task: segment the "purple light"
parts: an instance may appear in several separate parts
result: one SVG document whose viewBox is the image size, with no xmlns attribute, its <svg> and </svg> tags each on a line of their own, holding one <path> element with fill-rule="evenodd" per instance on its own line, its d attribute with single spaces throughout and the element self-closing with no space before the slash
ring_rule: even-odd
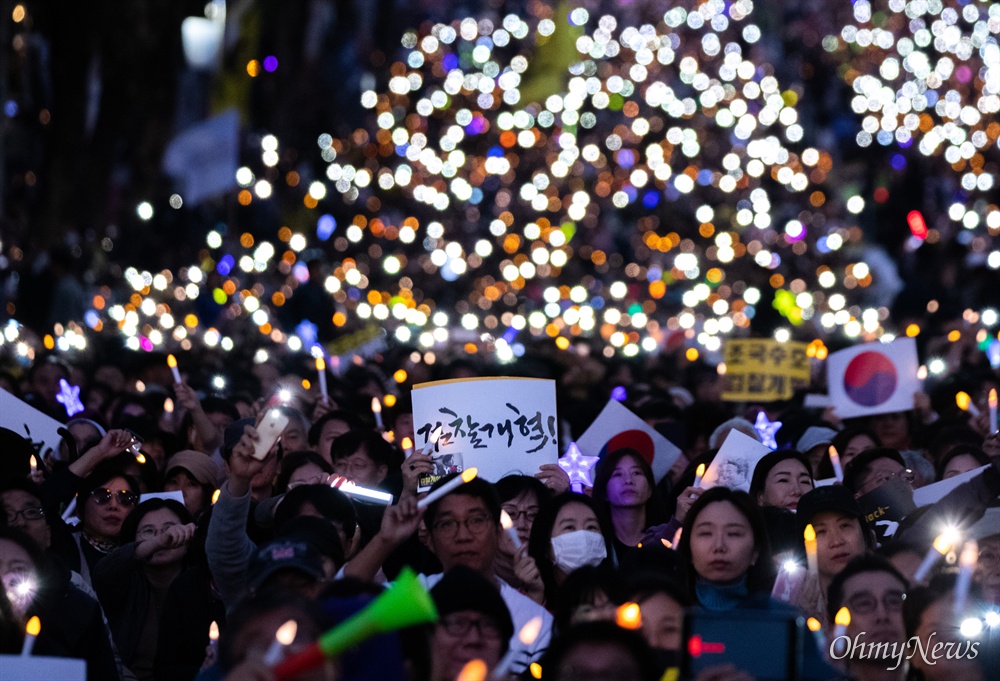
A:
<svg viewBox="0 0 1000 681">
<path fill-rule="evenodd" d="M 152 342 L 146 337 L 141 337 L 139 341 L 141 347 L 145 352 L 150 352 L 154 350 L 154 346 Z"/>
<path fill-rule="evenodd" d="M 274 72 L 278 67 L 278 61 L 276 57 L 272 55 L 273 56 L 267 56 L 263 61 L 263 67 L 265 71 L 270 72 Z"/>
<path fill-rule="evenodd" d="M 611 392 L 610 398 L 614 400 L 620 402 L 624 402 L 627 398 L 627 392 L 625 386 L 616 386 Z"/>
</svg>

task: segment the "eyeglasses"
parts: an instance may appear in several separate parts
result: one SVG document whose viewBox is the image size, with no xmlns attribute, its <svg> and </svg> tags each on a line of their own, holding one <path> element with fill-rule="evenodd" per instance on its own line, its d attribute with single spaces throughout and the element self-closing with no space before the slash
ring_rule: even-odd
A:
<svg viewBox="0 0 1000 681">
<path fill-rule="evenodd" d="M 440 619 L 440 625 L 449 636 L 460 637 L 465 636 L 474 626 L 483 638 L 487 639 L 498 640 L 502 637 L 502 633 L 498 627 L 491 621 L 487 619 L 474 619 L 463 616 L 450 616 Z"/>
<path fill-rule="evenodd" d="M 8 524 L 12 524 L 16 521 L 18 517 L 23 517 L 25 521 L 35 521 L 43 519 L 45 516 L 43 508 L 40 507 L 36 508 L 26 508 L 18 511 L 6 510 L 6 519 Z"/>
<path fill-rule="evenodd" d="M 111 500 L 113 496 L 119 505 L 125 507 L 131 507 L 135 505 L 138 499 L 137 495 L 128 490 L 119 490 L 115 491 L 105 488 L 101 489 L 95 489 L 89 495 L 94 498 L 95 503 L 100 506 L 108 504 Z"/>
<path fill-rule="evenodd" d="M 433 526 L 434 531 L 446 536 L 453 537 L 457 535 L 460 526 L 464 526 L 471 534 L 478 535 L 484 533 L 489 526 L 493 524 L 491 518 L 485 515 L 474 515 L 462 521 L 455 519 L 445 519 L 435 522 Z"/>
<path fill-rule="evenodd" d="M 872 594 L 868 593 L 862 593 L 847 600 L 847 606 L 852 613 L 865 615 L 875 612 L 879 603 L 879 599 Z M 892 613 L 898 613 L 902 612 L 905 594 L 893 591 L 887 593 L 882 597 L 881 602 L 887 612 Z"/>
<path fill-rule="evenodd" d="M 915 480 L 915 473 L 910 469 L 901 469 L 896 472 L 891 474 L 879 472 L 875 476 L 863 484 L 856 493 L 856 496 L 861 496 L 894 479 L 901 478 L 907 483 L 912 486 Z"/>
<path fill-rule="evenodd" d="M 178 523 L 171 523 L 159 528 L 152 526 L 146 526 L 139 528 L 136 534 L 136 539 L 143 541 L 155 538 L 157 535 L 164 533 L 169 529 L 178 525 Z"/>
<path fill-rule="evenodd" d="M 526 519 L 528 523 L 533 523 L 539 512 L 539 508 L 534 508 L 522 511 L 514 507 L 503 507 L 503 509 L 509 516 L 512 522 L 516 522 L 522 515 Z"/>
</svg>

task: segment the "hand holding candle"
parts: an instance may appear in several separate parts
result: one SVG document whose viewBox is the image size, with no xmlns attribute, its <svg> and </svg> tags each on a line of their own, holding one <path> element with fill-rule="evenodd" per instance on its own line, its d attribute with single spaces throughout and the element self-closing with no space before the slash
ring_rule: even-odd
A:
<svg viewBox="0 0 1000 681">
<path fill-rule="evenodd" d="M 443 428 L 439 425 L 431 434 L 421 453 L 425 455 L 430 455 L 434 450 L 434 448 L 442 432 Z"/>
<path fill-rule="evenodd" d="M 404 458 L 409 458 L 413 453 L 413 442 L 411 438 L 407 437 L 403 437 L 401 443 L 401 447 L 403 450 Z"/>
<path fill-rule="evenodd" d="M 804 533 L 804 539 L 809 571 L 812 575 L 818 575 L 817 535 L 812 524 L 807 524 Z"/>
<path fill-rule="evenodd" d="M 512 520 L 506 510 L 502 510 L 500 519 L 501 525 L 510 538 L 516 550 L 517 549 L 521 549 L 522 544 Z"/>
<path fill-rule="evenodd" d="M 183 382 L 181 375 L 178 368 L 177 360 L 173 354 L 169 354 L 167 357 L 167 362 L 168 366 L 171 370 L 172 374 L 175 384 L 179 384 Z"/>
<path fill-rule="evenodd" d="M 435 490 L 419 501 L 417 505 L 418 509 L 424 509 L 439 499 L 456 489 L 463 484 L 470 482 L 477 477 L 479 471 L 475 468 L 469 468 L 462 472 L 462 473 Z"/>
<path fill-rule="evenodd" d="M 518 640 L 525 646 L 529 646 L 534 643 L 541 631 L 543 623 L 542 617 L 536 616 L 527 622 L 520 630 L 517 635 Z M 509 672 L 510 668 L 514 662 L 518 651 L 511 648 L 493 670 L 490 678 L 496 680 L 501 679 Z"/>
<path fill-rule="evenodd" d="M 700 489 L 702 483 L 703 477 L 706 471 L 706 465 L 703 463 L 699 464 L 696 470 L 696 475 L 692 487 Z M 692 499 L 697 498 L 695 494 L 691 494 L 688 496 Z"/>
<path fill-rule="evenodd" d="M 25 630 L 25 636 L 21 652 L 21 656 L 30 656 L 32 652 L 35 641 L 40 632 L 41 627 L 39 616 L 33 616 L 28 620 Z"/>
<path fill-rule="evenodd" d="M 998 401 L 997 390 L 994 388 L 990 388 L 988 399 L 989 411 L 989 422 L 990 434 L 996 433 L 998 430 Z"/>
<path fill-rule="evenodd" d="M 962 411 L 968 411 L 973 418 L 980 416 L 980 411 L 975 405 L 968 393 L 961 391 L 955 395 L 956 404 Z"/>
<path fill-rule="evenodd" d="M 38 465 L 36 457 L 33 455 L 31 455 L 29 460 L 30 472 L 32 476 L 36 473 L 38 469 Z"/>
</svg>

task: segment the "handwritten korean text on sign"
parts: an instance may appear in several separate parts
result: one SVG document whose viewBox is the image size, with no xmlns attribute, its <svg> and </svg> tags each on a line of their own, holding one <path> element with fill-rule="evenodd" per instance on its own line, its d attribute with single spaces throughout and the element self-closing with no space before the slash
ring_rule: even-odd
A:
<svg viewBox="0 0 1000 681">
<path fill-rule="evenodd" d="M 440 427 L 441 432 L 433 454 L 460 454 L 465 468 L 476 467 L 485 479 L 495 481 L 512 471 L 534 474 L 542 463 L 556 463 L 558 456 L 558 424 L 556 416 L 555 383 L 551 380 L 516 378 L 485 378 L 434 382 L 416 385 L 412 393 L 415 437 L 417 451 L 426 445 L 434 431 Z"/>
<path fill-rule="evenodd" d="M 780 342 L 769 339 L 739 339 L 725 341 L 724 358 L 726 369 L 723 399 L 729 401 L 769 401 L 790 399 L 796 389 L 808 386 L 810 379 L 810 363 L 806 352 L 808 344 L 797 342 Z"/>
</svg>

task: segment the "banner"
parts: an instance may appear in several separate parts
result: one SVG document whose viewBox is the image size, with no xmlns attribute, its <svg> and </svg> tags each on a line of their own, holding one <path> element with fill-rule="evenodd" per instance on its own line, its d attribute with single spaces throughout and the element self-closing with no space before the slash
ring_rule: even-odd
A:
<svg viewBox="0 0 1000 681">
<path fill-rule="evenodd" d="M 959 486 L 984 473 L 990 466 L 986 465 L 916 489 L 913 493 L 913 499 L 917 507 L 930 505 L 939 501 Z"/>
<path fill-rule="evenodd" d="M 749 492 L 750 484 L 756 465 L 763 457 L 771 452 L 770 448 L 753 438 L 733 428 L 726 438 L 702 479 L 701 487 L 707 489 L 720 486 Z"/>
<path fill-rule="evenodd" d="M 49 450 L 54 451 L 57 458 L 62 439 L 58 431 L 64 425 L 0 388 L 0 427 L 6 428 L 31 441 L 33 446 L 42 454 Z"/>
<path fill-rule="evenodd" d="M 725 385 L 722 398 L 727 401 L 764 402 L 791 399 L 795 390 L 807 387 L 810 382 L 810 365 L 806 350 L 809 345 L 799 342 L 781 342 L 771 339 L 733 339 L 724 343 Z"/>
<path fill-rule="evenodd" d="M 913 338 L 902 338 L 887 344 L 876 342 L 845 349 L 829 355 L 827 363 L 829 397 L 840 419 L 913 410 L 913 395 L 922 388 L 917 376 L 918 362 L 916 343 Z"/>
<path fill-rule="evenodd" d="M 880 544 L 886 541 L 895 535 L 900 521 L 917 508 L 914 502 L 914 492 L 908 483 L 899 476 L 886 482 L 858 499 L 858 504 L 868 520 L 871 527 L 875 530 L 877 539 Z"/>
<path fill-rule="evenodd" d="M 5 681 L 38 681 L 42 679 L 57 679 L 61 681 L 85 681 L 87 677 L 87 668 L 86 661 L 81 659 L 41 656 L 0 655 L 0 669 L 4 670 L 0 677 Z"/>
<path fill-rule="evenodd" d="M 603 457 L 607 452 L 622 448 L 630 448 L 639 451 L 652 468 L 655 480 L 659 482 L 667 473 L 681 454 L 681 450 L 618 401 L 612 399 L 576 443 L 582 453 L 589 456 Z"/>
<path fill-rule="evenodd" d="M 556 463 L 558 458 L 558 423 L 556 413 L 555 380 L 504 377 L 460 379 L 417 384 L 412 392 L 415 444 L 415 451 L 420 451 L 426 446 L 435 430 L 441 429 L 440 437 L 433 449 L 433 455 L 452 462 L 460 459 L 462 468 L 478 468 L 480 477 L 493 482 L 510 473 L 534 474 L 543 463 Z"/>
</svg>

